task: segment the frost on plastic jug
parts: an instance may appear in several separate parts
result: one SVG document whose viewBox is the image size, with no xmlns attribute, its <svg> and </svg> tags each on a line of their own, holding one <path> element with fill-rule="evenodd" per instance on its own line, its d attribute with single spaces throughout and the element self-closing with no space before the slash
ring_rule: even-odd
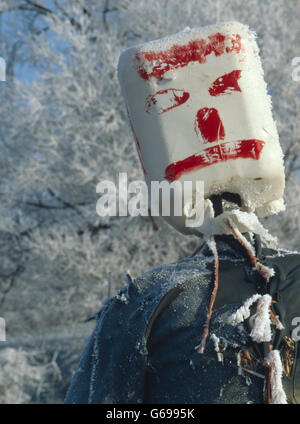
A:
<svg viewBox="0 0 300 424">
<path fill-rule="evenodd" d="M 152 181 L 204 181 L 204 191 L 206 199 L 215 194 L 226 192 L 239 194 L 242 202 L 241 210 L 247 212 L 257 212 L 259 216 L 271 215 L 283 210 L 284 173 L 283 158 L 275 123 L 272 116 L 271 103 L 263 76 L 263 71 L 255 38 L 255 34 L 242 24 L 233 22 L 203 28 L 187 29 L 177 34 L 128 49 L 122 53 L 119 62 L 119 77 L 139 155 L 148 186 Z M 181 232 L 191 232 L 185 226 L 184 211 L 187 205 L 183 203 L 183 217 L 171 216 L 166 219 Z"/>
</svg>

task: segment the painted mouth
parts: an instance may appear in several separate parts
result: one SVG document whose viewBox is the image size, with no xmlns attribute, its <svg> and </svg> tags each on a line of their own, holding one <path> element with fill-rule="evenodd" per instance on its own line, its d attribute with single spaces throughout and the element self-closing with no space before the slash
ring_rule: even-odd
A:
<svg viewBox="0 0 300 424">
<path fill-rule="evenodd" d="M 265 143 L 264 141 L 256 139 L 248 139 L 246 140 L 241 140 L 226 142 L 207 148 L 199 152 L 180 161 L 175 162 L 167 166 L 165 170 L 165 179 L 171 182 L 177 180 L 184 174 L 194 171 L 219 163 L 225 162 L 229 160 L 244 159 L 249 159 L 258 160 Z"/>
</svg>

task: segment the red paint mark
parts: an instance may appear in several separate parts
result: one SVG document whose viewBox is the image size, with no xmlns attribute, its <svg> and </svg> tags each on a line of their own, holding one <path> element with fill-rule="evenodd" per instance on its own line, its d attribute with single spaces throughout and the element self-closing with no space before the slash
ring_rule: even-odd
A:
<svg viewBox="0 0 300 424">
<path fill-rule="evenodd" d="M 242 158 L 258 160 L 265 143 L 264 141 L 255 139 L 250 139 L 246 140 L 241 140 L 228 142 L 207 148 L 199 153 L 190 156 L 183 160 L 168 165 L 165 171 L 165 179 L 171 182 L 178 179 L 184 174 L 218 163 L 225 162 L 228 160 L 234 160 Z"/>
<path fill-rule="evenodd" d="M 138 139 L 129 114 L 128 108 L 126 108 L 127 110 L 128 117 L 131 129 L 135 140 L 137 151 L 144 174 L 145 176 L 147 173 L 143 162 L 141 150 L 140 143 Z"/>
<path fill-rule="evenodd" d="M 241 92 L 241 89 L 238 84 L 238 80 L 241 76 L 241 70 L 235 70 L 218 78 L 213 82 L 209 89 L 209 92 L 211 96 L 217 96 L 225 94 L 230 94 L 234 91 L 238 91 Z"/>
<path fill-rule="evenodd" d="M 231 40 L 231 45 L 230 47 L 226 47 L 226 51 L 227 53 L 235 51 L 238 53 L 242 50 L 241 37 L 239 34 L 233 34 Z"/>
<path fill-rule="evenodd" d="M 220 56 L 223 54 L 233 52 L 238 53 L 242 50 L 241 37 L 238 33 L 230 36 L 219 33 L 213 35 L 208 37 L 209 41 L 202 39 L 193 40 L 185 45 L 174 44 L 169 50 L 153 51 L 149 51 L 137 53 L 136 58 L 138 67 L 137 71 L 142 79 L 149 80 L 151 76 L 161 80 L 164 74 L 170 70 L 186 66 L 191 62 L 205 63 L 209 54 L 214 53 L 216 57 Z"/>
<path fill-rule="evenodd" d="M 201 109 L 197 113 L 195 123 L 195 130 L 197 135 L 199 135 L 199 130 L 205 142 L 213 142 L 225 139 L 225 131 L 217 109 L 213 108 L 208 108 L 206 107 Z"/>
<path fill-rule="evenodd" d="M 189 93 L 183 90 L 179 89 L 170 88 L 170 89 L 161 90 L 157 92 L 153 95 L 149 95 L 146 100 L 146 113 L 150 113 L 152 108 L 154 109 L 154 113 L 161 114 L 181 105 L 185 103 L 189 99 L 190 95 Z M 157 107 L 153 108 L 153 105 Z"/>
</svg>

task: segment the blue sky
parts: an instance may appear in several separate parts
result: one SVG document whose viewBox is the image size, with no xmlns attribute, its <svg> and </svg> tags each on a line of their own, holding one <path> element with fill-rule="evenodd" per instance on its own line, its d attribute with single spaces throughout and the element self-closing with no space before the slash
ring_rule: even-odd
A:
<svg viewBox="0 0 300 424">
<path fill-rule="evenodd" d="M 25 63 L 20 62 L 15 66 L 14 71 L 17 78 L 30 83 L 36 79 L 38 75 L 38 71 L 37 66 L 29 61 L 23 62 Z M 12 20 L 16 28 L 21 31 L 22 29 L 22 14 L 25 12 L 19 11 L 16 12 L 4 13 L 1 15 L 1 19 L 0 30 L 2 34 L 6 34 L 11 33 L 11 29 L 9 30 L 8 22 Z M 52 0 L 40 0 L 39 3 L 51 9 L 55 10 Z M 35 23 L 35 28 L 39 28 L 41 29 L 45 27 L 45 23 L 43 21 L 43 17 L 37 19 Z M 0 39 L 0 57 L 6 59 L 4 49 Z M 53 34 L 49 31 L 47 31 L 47 37 L 54 40 Z M 11 39 L 9 41 L 13 42 L 15 40 Z M 57 45 L 58 49 L 59 51 L 59 45 Z"/>
</svg>

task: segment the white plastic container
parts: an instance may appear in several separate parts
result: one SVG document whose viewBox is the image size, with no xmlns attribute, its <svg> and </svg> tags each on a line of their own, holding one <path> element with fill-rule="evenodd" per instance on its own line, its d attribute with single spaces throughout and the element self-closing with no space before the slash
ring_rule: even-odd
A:
<svg viewBox="0 0 300 424">
<path fill-rule="evenodd" d="M 283 210 L 284 173 L 283 158 L 275 123 L 272 116 L 271 101 L 267 91 L 255 36 L 245 25 L 233 22 L 203 28 L 187 29 L 180 33 L 128 49 L 122 53 L 119 62 L 119 79 L 142 162 L 147 183 L 154 181 L 204 181 L 205 198 L 224 192 L 238 193 L 242 199 L 242 211 L 257 211 L 260 216 L 270 215 Z M 182 217 L 172 216 L 166 219 L 183 233 L 194 231 L 185 227 L 184 211 Z"/>
</svg>

